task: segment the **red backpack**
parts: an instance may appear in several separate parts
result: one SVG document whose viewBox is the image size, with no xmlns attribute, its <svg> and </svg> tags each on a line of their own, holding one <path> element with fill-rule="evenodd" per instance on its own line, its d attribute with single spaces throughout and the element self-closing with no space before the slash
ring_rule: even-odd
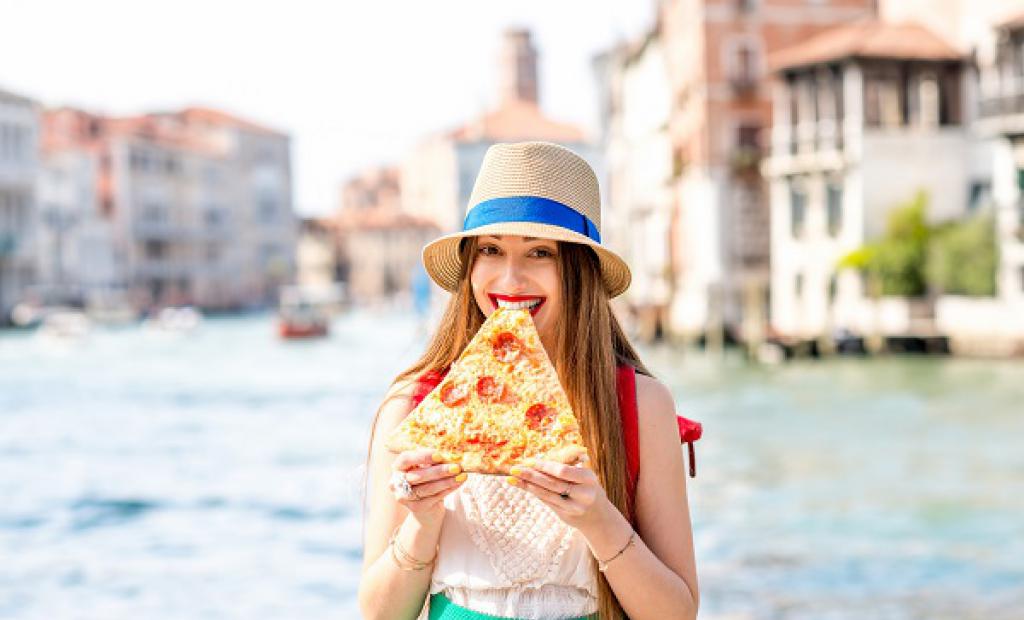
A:
<svg viewBox="0 0 1024 620">
<path fill-rule="evenodd" d="M 623 434 L 627 457 L 629 498 L 634 498 L 639 474 L 639 427 L 636 391 L 636 372 L 634 367 L 627 365 L 620 365 L 617 369 L 617 387 Z M 688 445 L 689 475 L 694 478 L 696 474 L 695 453 L 693 443 L 702 437 L 702 424 L 677 415 L 677 421 L 681 442 Z M 418 405 L 446 376 L 448 369 L 441 371 L 428 371 L 419 377 L 411 398 L 414 406 Z"/>
</svg>

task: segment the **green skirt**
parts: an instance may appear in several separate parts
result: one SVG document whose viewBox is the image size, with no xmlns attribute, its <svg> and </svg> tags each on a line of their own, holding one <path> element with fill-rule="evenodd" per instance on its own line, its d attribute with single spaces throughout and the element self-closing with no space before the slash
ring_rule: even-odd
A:
<svg viewBox="0 0 1024 620">
<path fill-rule="evenodd" d="M 453 603 L 446 598 L 443 594 L 438 593 L 430 596 L 429 620 L 518 620 L 513 618 L 507 618 L 480 613 L 464 608 Z M 580 617 L 573 620 L 597 620 L 597 614 Z"/>
</svg>

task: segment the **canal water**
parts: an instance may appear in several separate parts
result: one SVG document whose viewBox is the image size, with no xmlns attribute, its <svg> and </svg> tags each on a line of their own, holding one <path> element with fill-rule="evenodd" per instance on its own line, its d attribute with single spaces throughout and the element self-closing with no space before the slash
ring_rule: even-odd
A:
<svg viewBox="0 0 1024 620">
<path fill-rule="evenodd" d="M 189 337 L 130 328 L 95 332 L 81 342 L 56 342 L 32 333 L 0 333 L 0 618 L 76 619 L 147 618 L 354 618 L 361 552 L 360 488 L 369 420 L 392 375 L 417 356 L 424 339 L 412 317 L 359 312 L 338 319 L 329 340 L 290 344 L 275 339 L 271 316 L 209 319 Z M 651 369 L 672 387 L 681 413 L 704 422 L 706 436 L 698 444 L 698 477 L 689 484 L 702 596 L 702 619 L 1024 619 L 1024 363 L 950 359 L 851 359 L 763 368 L 666 348 L 643 351 Z"/>
</svg>

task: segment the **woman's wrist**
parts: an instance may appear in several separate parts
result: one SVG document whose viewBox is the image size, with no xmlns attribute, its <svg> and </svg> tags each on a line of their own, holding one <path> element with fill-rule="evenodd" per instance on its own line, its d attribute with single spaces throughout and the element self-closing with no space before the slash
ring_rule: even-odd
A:
<svg viewBox="0 0 1024 620">
<path fill-rule="evenodd" d="M 592 552 L 598 560 L 608 558 L 617 551 L 633 531 L 632 526 L 615 505 L 605 497 L 600 510 L 596 514 L 594 519 L 578 528 L 586 540 Z"/>
</svg>

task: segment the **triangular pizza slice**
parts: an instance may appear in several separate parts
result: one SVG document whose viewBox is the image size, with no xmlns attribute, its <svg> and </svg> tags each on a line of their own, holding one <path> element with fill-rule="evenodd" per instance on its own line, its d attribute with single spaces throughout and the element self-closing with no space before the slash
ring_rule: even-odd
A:
<svg viewBox="0 0 1024 620">
<path fill-rule="evenodd" d="M 578 423 L 528 310 L 498 308 L 487 319 L 443 379 L 392 433 L 386 446 L 394 452 L 418 448 L 431 448 L 440 452 L 446 461 L 460 463 L 463 471 L 492 474 L 506 474 L 511 466 L 531 457 L 571 464 L 586 452 Z"/>
</svg>

